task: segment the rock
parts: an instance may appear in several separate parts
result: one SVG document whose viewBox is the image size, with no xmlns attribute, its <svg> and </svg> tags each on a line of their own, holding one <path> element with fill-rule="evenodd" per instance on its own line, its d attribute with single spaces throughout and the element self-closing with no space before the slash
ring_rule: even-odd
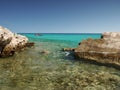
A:
<svg viewBox="0 0 120 90">
<path fill-rule="evenodd" d="M 27 42 L 26 45 L 26 47 L 30 47 L 34 46 L 35 43 L 33 42 Z"/>
<path fill-rule="evenodd" d="M 13 33 L 9 30 L 8 29 L 1 26 L 0 27 L 0 56 L 3 57 L 9 56 L 15 54 L 13 53 L 19 51 L 24 48 L 25 48 L 27 43 L 28 43 L 28 38 L 24 36 L 17 34 Z"/>
<path fill-rule="evenodd" d="M 103 33 L 100 39 L 91 39 L 83 40 L 80 44 L 75 50 L 76 51 L 74 51 L 77 58 L 81 58 L 86 59 L 89 61 L 94 61 L 100 63 L 106 64 L 106 65 L 108 64 L 113 66 L 120 67 L 120 33 L 114 32 L 116 33 L 112 32 L 107 32 Z"/>
<path fill-rule="evenodd" d="M 74 51 L 76 49 L 74 48 L 63 48 L 62 51 Z"/>
<path fill-rule="evenodd" d="M 3 28 L 1 25 L 0 28 L 0 46 L 2 51 L 2 47 L 3 49 L 6 44 L 10 43 L 11 39 L 12 41 L 13 33 L 8 30 L 9 29 Z"/>
<path fill-rule="evenodd" d="M 39 53 L 41 54 L 45 54 L 45 55 L 50 53 L 50 51 L 46 50 L 44 50 Z"/>
</svg>

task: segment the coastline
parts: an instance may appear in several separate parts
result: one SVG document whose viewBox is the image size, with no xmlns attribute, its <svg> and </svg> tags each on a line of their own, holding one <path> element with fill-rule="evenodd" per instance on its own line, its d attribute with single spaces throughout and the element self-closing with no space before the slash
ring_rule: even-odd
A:
<svg viewBox="0 0 120 90">
<path fill-rule="evenodd" d="M 62 48 L 66 47 L 76 47 L 76 43 L 78 46 L 78 43 L 72 42 L 67 42 L 63 40 L 61 44 L 60 40 L 57 41 L 47 40 L 46 39 L 42 41 L 40 37 L 42 36 L 34 36 L 33 38 L 33 35 L 28 37 L 30 41 L 34 41 L 35 42 L 35 46 L 31 48 L 27 49 L 23 51 L 18 54 L 16 54 L 12 57 L 6 58 L 0 58 L 0 73 L 1 71 L 0 79 L 2 83 L 0 83 L 1 86 L 0 89 L 4 89 L 5 87 L 11 89 L 15 89 L 16 87 L 19 89 L 23 88 L 24 89 L 30 89 L 34 88 L 39 89 L 46 90 L 49 88 L 50 90 L 54 89 L 58 89 L 58 88 L 62 90 L 65 89 L 79 89 L 90 89 L 88 88 L 97 89 L 114 89 L 119 88 L 120 83 L 120 71 L 112 67 L 100 66 L 93 64 L 92 64 L 78 60 L 76 60 L 68 53 L 61 51 Z"/>
</svg>

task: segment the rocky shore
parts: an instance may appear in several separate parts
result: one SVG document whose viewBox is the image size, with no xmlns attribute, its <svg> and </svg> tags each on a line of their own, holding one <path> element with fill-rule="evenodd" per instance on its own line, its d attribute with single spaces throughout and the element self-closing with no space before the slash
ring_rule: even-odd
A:
<svg viewBox="0 0 120 90">
<path fill-rule="evenodd" d="M 75 48 L 74 52 L 76 57 L 80 59 L 81 59 L 81 58 L 86 60 L 90 62 L 94 61 L 100 63 L 108 65 L 109 65 L 113 66 L 112 65 L 117 67 L 120 68 L 120 33 L 116 32 L 107 32 L 103 33 L 100 39 L 90 39 L 90 38 L 79 43 L 79 46 L 76 48 Z"/>
<path fill-rule="evenodd" d="M 14 53 L 21 50 L 25 48 L 26 47 L 35 45 L 33 44 L 35 43 L 30 43 L 28 42 L 28 38 L 24 36 L 14 33 L 13 33 L 9 30 L 8 29 L 1 26 L 0 27 L 0 57 L 5 57 L 13 55 Z"/>
</svg>

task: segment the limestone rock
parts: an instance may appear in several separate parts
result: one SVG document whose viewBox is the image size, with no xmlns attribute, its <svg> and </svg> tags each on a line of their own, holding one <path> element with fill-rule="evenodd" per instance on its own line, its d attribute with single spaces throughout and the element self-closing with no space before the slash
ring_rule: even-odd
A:
<svg viewBox="0 0 120 90">
<path fill-rule="evenodd" d="M 120 67 L 120 33 L 114 32 L 106 32 L 102 34 L 102 38 L 100 39 L 91 39 L 83 40 L 80 44 L 75 50 L 75 53 L 78 58 L 82 58 L 86 59 L 90 61 L 94 61 L 105 64 L 108 64 Z"/>
<path fill-rule="evenodd" d="M 13 36 L 13 33 L 8 30 L 8 29 L 1 26 L 0 27 L 0 46 L 3 46 L 9 43 L 10 43 L 11 40 Z"/>
<path fill-rule="evenodd" d="M 17 34 L 13 33 L 9 30 L 8 29 L 1 26 L 0 27 L 0 56 L 4 57 L 9 56 L 14 54 L 14 52 L 18 51 L 25 47 L 26 43 L 28 42 L 28 38 L 24 36 Z"/>
</svg>

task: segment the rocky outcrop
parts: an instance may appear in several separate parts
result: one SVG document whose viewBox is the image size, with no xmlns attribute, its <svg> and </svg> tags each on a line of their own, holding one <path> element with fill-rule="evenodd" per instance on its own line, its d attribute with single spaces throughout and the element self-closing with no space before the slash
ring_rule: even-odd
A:
<svg viewBox="0 0 120 90">
<path fill-rule="evenodd" d="M 3 57 L 9 56 L 14 54 L 15 52 L 20 50 L 24 48 L 25 48 L 25 47 L 28 42 L 28 38 L 24 36 L 17 34 L 13 33 L 9 30 L 8 29 L 1 26 L 0 27 L 0 56 Z"/>
<path fill-rule="evenodd" d="M 103 32 L 101 39 L 91 39 L 83 40 L 75 50 L 75 52 L 74 50 L 76 56 L 79 58 L 83 58 L 88 60 L 89 61 L 94 61 L 105 64 L 108 64 L 120 67 L 120 33 L 114 32 L 105 32 L 104 34 Z"/>
</svg>

